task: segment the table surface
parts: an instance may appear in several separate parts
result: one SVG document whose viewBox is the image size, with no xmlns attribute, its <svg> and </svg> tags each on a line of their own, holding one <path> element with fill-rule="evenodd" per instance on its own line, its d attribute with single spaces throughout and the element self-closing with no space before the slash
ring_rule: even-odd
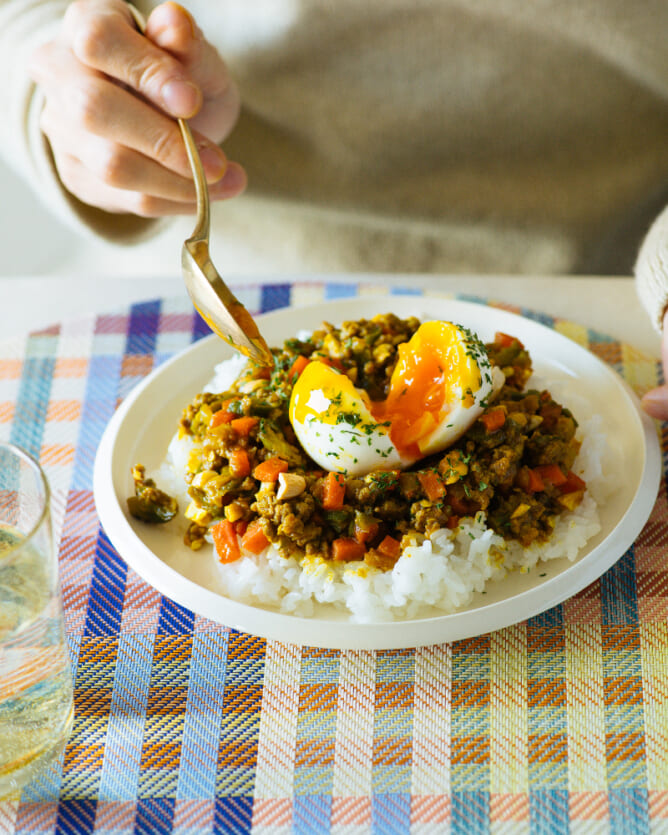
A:
<svg viewBox="0 0 668 835">
<path fill-rule="evenodd" d="M 26 321 L 41 325 L 50 310 L 54 324 L 38 333 L 8 332 L 0 345 L 0 438 L 18 442 L 40 458 L 52 485 L 54 523 L 75 684 L 76 719 L 71 739 L 59 763 L 14 798 L 0 803 L 0 833 L 128 832 L 322 833 L 652 832 L 668 831 L 668 515 L 663 484 L 649 521 L 633 546 L 598 581 L 566 602 L 522 623 L 466 640 L 401 651 L 336 651 L 294 646 L 245 634 L 209 621 L 165 598 L 129 569 L 99 526 L 92 493 L 92 469 L 98 441 L 119 402 L 151 369 L 207 331 L 183 296 L 160 280 L 144 303 L 127 306 L 128 298 L 94 291 L 43 309 L 37 303 Z M 570 335 L 611 364 L 639 394 L 658 381 L 657 344 L 633 295 L 632 281 L 620 279 L 465 280 L 451 276 L 438 283 L 439 291 L 472 294 L 486 286 L 491 299 Z M 326 281 L 268 281 L 235 289 L 252 312 L 357 293 L 386 291 L 349 277 Z M 3 280 L 2 291 L 34 292 L 50 279 Z M 403 284 L 414 293 L 433 281 L 407 276 Z M 92 313 L 76 307 L 87 297 Z M 403 286 L 396 277 L 380 285 Z"/>
<path fill-rule="evenodd" d="M 279 276 L 246 276 L 230 282 L 238 286 L 252 286 L 296 282 L 303 284 L 322 282 L 344 284 L 362 281 L 388 287 L 420 288 L 445 293 L 464 293 L 546 312 L 578 323 L 632 345 L 651 355 L 659 356 L 659 339 L 637 297 L 634 280 L 628 277 L 584 276 L 562 276 L 358 275 L 308 275 L 291 277 Z M 100 275 L 89 277 L 0 277 L 0 336 L 16 336 L 92 311 L 105 311 L 124 304 L 155 298 L 187 298 L 181 277 L 129 277 L 117 278 Z"/>
</svg>

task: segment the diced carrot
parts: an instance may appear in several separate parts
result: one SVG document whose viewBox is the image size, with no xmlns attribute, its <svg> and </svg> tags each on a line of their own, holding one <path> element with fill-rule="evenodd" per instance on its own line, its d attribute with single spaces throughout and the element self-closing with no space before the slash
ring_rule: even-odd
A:
<svg viewBox="0 0 668 835">
<path fill-rule="evenodd" d="M 309 363 L 311 359 L 302 355 L 298 355 L 291 365 L 288 375 L 290 381 L 292 381 L 298 377 Z"/>
<path fill-rule="evenodd" d="M 232 523 L 225 518 L 210 528 L 217 556 L 221 563 L 229 563 L 241 558 L 241 553 L 236 533 Z"/>
<path fill-rule="evenodd" d="M 279 473 L 287 472 L 289 465 L 286 461 L 276 456 L 264 460 L 253 469 L 253 476 L 257 479 L 263 482 L 268 482 L 277 481 Z"/>
<path fill-rule="evenodd" d="M 341 537 L 336 539 L 332 543 L 332 559 L 336 561 L 350 561 L 363 559 L 366 551 L 364 544 L 350 537 Z"/>
<path fill-rule="evenodd" d="M 445 486 L 442 480 L 438 474 L 432 470 L 428 470 L 423 472 L 418 473 L 418 478 L 425 493 L 428 499 L 433 502 L 437 501 L 443 497 L 445 493 Z"/>
<path fill-rule="evenodd" d="M 237 416 L 233 413 L 228 411 L 224 403 L 222 408 L 213 414 L 209 422 L 209 428 L 215 428 L 218 426 L 229 423 Z"/>
<path fill-rule="evenodd" d="M 564 482 L 559 487 L 560 492 L 564 494 L 580 491 L 584 491 L 586 488 L 586 482 L 584 481 L 572 471 L 569 471 Z"/>
<path fill-rule="evenodd" d="M 560 486 L 566 482 L 566 476 L 557 464 L 549 464 L 545 465 L 541 465 L 534 468 L 535 472 L 541 477 L 544 482 L 547 482 L 555 486 Z"/>
<path fill-rule="evenodd" d="M 528 468 L 528 483 L 526 488 L 528 493 L 540 492 L 545 489 L 545 484 L 539 472 L 535 469 Z"/>
<path fill-rule="evenodd" d="M 516 343 L 520 345 L 520 347 L 524 347 L 522 343 L 515 337 L 502 332 L 496 332 L 494 342 L 502 347 L 508 347 Z"/>
<path fill-rule="evenodd" d="M 370 540 L 374 539 L 378 532 L 379 528 L 379 522 L 372 522 L 367 526 L 361 526 L 356 522 L 354 526 L 354 535 L 356 540 L 360 543 L 364 544 Z"/>
<path fill-rule="evenodd" d="M 383 555 L 396 560 L 401 555 L 401 543 L 396 539 L 388 535 L 381 541 L 376 550 Z"/>
<path fill-rule="evenodd" d="M 325 479 L 323 499 L 322 505 L 325 510 L 338 510 L 343 506 L 345 495 L 345 481 L 341 473 L 329 472 Z"/>
<path fill-rule="evenodd" d="M 259 518 L 250 523 L 242 537 L 241 542 L 244 549 L 254 554 L 259 554 L 270 544 L 265 534 Z"/>
<path fill-rule="evenodd" d="M 238 417 L 231 421 L 231 426 L 240 437 L 247 437 L 255 426 L 259 423 L 259 418 L 255 416 L 241 416 L 243 417 Z"/>
<path fill-rule="evenodd" d="M 480 417 L 480 419 L 484 425 L 487 433 L 492 433 L 500 429 L 505 424 L 506 414 L 504 407 L 499 406 L 488 409 Z"/>
<path fill-rule="evenodd" d="M 251 469 L 249 457 L 247 451 L 241 447 L 235 447 L 229 452 L 228 457 L 230 469 L 233 476 L 237 478 L 244 478 L 249 475 L 250 475 Z"/>
</svg>

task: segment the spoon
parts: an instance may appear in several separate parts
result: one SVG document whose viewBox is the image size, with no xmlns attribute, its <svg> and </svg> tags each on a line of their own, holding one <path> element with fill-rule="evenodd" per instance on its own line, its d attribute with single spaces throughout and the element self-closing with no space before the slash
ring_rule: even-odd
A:
<svg viewBox="0 0 668 835">
<path fill-rule="evenodd" d="M 197 198 L 197 216 L 195 228 L 191 236 L 184 242 L 181 255 L 182 273 L 186 288 L 194 306 L 212 330 L 234 348 L 260 365 L 273 367 L 273 356 L 252 317 L 224 282 L 210 258 L 209 245 L 210 217 L 208 187 L 199 154 L 188 123 L 182 119 L 178 119 L 179 124 L 193 173 Z"/>
<path fill-rule="evenodd" d="M 209 254 L 210 214 L 208 185 L 197 147 L 188 123 L 179 117 L 178 122 L 192 171 L 196 191 L 197 209 L 196 225 L 191 236 L 184 242 L 181 255 L 182 273 L 187 291 L 193 304 L 212 331 L 241 353 L 260 365 L 273 367 L 273 357 L 253 318 L 224 282 L 213 263 Z M 145 34 L 146 24 L 144 17 L 133 5 L 127 3 L 139 31 Z"/>
</svg>

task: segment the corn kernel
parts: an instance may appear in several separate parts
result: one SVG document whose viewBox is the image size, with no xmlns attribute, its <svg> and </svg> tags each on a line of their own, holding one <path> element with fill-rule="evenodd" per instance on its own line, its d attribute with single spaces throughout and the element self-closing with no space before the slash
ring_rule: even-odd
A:
<svg viewBox="0 0 668 835">
<path fill-rule="evenodd" d="M 575 491 L 573 492 L 562 495 L 558 498 L 558 502 L 569 511 L 574 510 L 580 503 L 583 497 L 583 491 Z"/>
<path fill-rule="evenodd" d="M 201 508 L 192 500 L 187 507 L 184 515 L 190 520 L 198 524 L 207 524 L 211 519 L 210 514 L 203 508 Z"/>
<path fill-rule="evenodd" d="M 225 517 L 229 522 L 233 522 L 237 521 L 242 518 L 244 512 L 242 506 L 236 502 L 232 502 L 225 507 L 224 512 Z"/>
</svg>

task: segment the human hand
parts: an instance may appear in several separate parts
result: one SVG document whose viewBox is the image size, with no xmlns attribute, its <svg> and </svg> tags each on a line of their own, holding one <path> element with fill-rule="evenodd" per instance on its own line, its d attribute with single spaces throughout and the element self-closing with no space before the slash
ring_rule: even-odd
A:
<svg viewBox="0 0 668 835">
<path fill-rule="evenodd" d="M 668 420 L 668 382 L 647 392 L 642 399 L 642 405 L 645 410 L 650 416 L 660 420 Z M 668 380 L 668 307 L 664 313 L 663 324 L 663 331 L 661 347 L 662 362 L 664 374 L 664 379 Z"/>
<path fill-rule="evenodd" d="M 228 135 L 237 120 L 240 104 L 238 91 L 218 53 L 205 39 L 188 12 L 173 1 L 155 7 L 147 22 L 145 37 L 137 31 L 128 6 L 121 0 L 76 0 L 68 7 L 59 37 L 39 48 L 32 57 L 31 75 L 43 89 L 46 100 L 40 126 L 48 138 L 61 181 L 72 194 L 85 203 L 113 213 L 132 213 L 145 218 L 196 212 L 195 189 L 181 133 L 175 118 L 189 119 L 208 179 L 211 200 L 229 198 L 242 192 L 246 183 L 245 171 L 238 163 L 228 162 L 217 144 Z"/>
</svg>

